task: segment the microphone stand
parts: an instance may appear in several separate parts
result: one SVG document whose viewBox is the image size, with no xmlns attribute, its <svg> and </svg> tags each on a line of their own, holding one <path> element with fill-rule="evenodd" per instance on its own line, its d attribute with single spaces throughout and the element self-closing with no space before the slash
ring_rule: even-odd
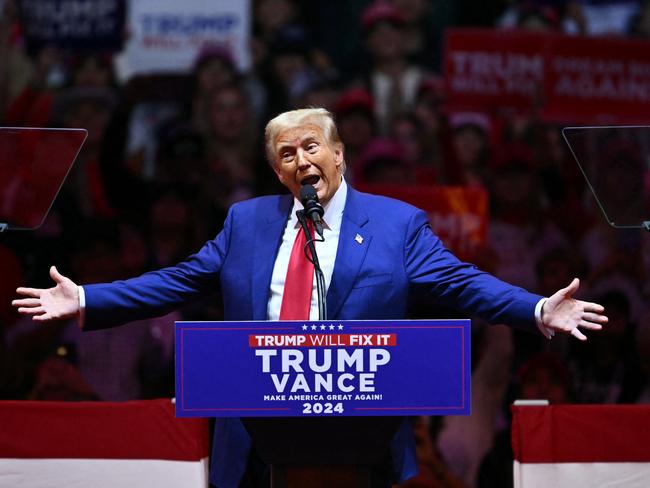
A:
<svg viewBox="0 0 650 488">
<path fill-rule="evenodd" d="M 307 223 L 307 219 L 303 210 L 298 210 L 296 214 L 307 239 L 307 242 L 304 251 L 308 260 L 314 264 L 317 289 L 319 316 L 319 320 L 327 320 L 327 312 L 325 288 L 326 288 L 324 275 L 320 266 L 314 243 L 315 241 Z M 309 249 L 309 253 L 307 253 L 307 249 Z"/>
</svg>

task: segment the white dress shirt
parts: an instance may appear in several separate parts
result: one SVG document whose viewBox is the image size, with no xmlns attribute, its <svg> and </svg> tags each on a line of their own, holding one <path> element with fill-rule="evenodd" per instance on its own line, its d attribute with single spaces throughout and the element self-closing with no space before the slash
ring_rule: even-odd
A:
<svg viewBox="0 0 650 488">
<path fill-rule="evenodd" d="M 343 213 L 347 197 L 347 184 L 343 178 L 339 187 L 328 203 L 324 205 L 323 228 L 324 242 L 315 241 L 316 250 L 325 281 L 325 295 L 330 284 L 336 258 Z M 267 308 L 267 320 L 279 320 L 285 281 L 291 253 L 300 225 L 295 212 L 304 208 L 299 200 L 294 198 L 294 204 L 285 228 L 273 271 Z M 316 282 L 314 276 L 309 320 L 318 320 L 318 300 Z"/>
</svg>

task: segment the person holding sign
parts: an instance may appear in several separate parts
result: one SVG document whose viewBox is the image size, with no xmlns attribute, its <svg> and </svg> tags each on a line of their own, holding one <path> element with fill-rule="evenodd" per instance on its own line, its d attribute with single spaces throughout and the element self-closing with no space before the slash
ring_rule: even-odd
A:
<svg viewBox="0 0 650 488">
<path fill-rule="evenodd" d="M 304 109 L 281 113 L 267 124 L 265 132 L 266 154 L 279 181 L 290 190 L 290 195 L 260 197 L 235 204 L 230 209 L 222 231 L 195 254 L 179 264 L 124 281 L 79 286 L 52 267 L 50 273 L 56 285 L 48 289 L 18 288 L 19 299 L 13 301 L 19 312 L 42 322 L 78 316 L 84 330 L 96 330 L 166 313 L 220 283 L 226 320 L 318 320 L 318 305 L 313 264 L 306 259 L 303 249 L 307 240 L 295 212 L 303 207 L 300 198 L 303 185 L 311 185 L 324 211 L 321 222 L 324 241 L 315 242 L 327 293 L 328 320 L 402 319 L 407 315 L 409 296 L 415 289 L 426 289 L 437 303 L 498 323 L 504 323 L 550 337 L 556 332 L 568 333 L 581 340 L 586 340 L 583 330 L 599 330 L 608 320 L 601 305 L 573 299 L 580 284 L 577 279 L 547 299 L 510 285 L 458 259 L 433 234 L 425 212 L 397 200 L 358 192 L 346 183 L 344 151 L 332 114 L 323 109 Z M 211 482 L 218 487 L 237 487 L 244 473 L 252 443 L 238 418 L 217 419 L 211 475 Z M 395 480 L 403 480 L 417 474 L 411 435 L 402 430 L 393 442 Z"/>
</svg>

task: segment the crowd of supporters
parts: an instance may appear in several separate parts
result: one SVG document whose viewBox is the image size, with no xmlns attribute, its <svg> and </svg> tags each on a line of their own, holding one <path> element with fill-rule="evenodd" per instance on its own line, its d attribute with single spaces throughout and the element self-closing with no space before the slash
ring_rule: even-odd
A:
<svg viewBox="0 0 650 488">
<path fill-rule="evenodd" d="M 473 335 L 473 416 L 421 419 L 414 422 L 422 464 L 420 476 L 405 486 L 507 486 L 512 483 L 508 436 L 508 404 L 515 398 L 547 398 L 553 403 L 650 403 L 650 311 L 647 306 L 650 241 L 641 231 L 612 229 L 605 223 L 560 133 L 561 126 L 540 120 L 533 109 L 524 113 L 454 112 L 447 107 L 441 51 L 446 27 L 473 26 L 596 35 L 650 37 L 650 1 L 631 0 L 443 1 L 437 0 L 345 1 L 253 0 L 252 67 L 241 73 L 230 51 L 218 44 L 205 44 L 188 74 L 140 76 L 120 83 L 115 75 L 112 54 L 97 52 L 66 52 L 49 46 L 30 54 L 25 52 L 17 2 L 4 0 L 0 17 L 0 126 L 84 127 L 89 135 L 43 226 L 35 231 L 0 234 L 0 399 L 117 400 L 173 396 L 173 320 L 218 320 L 222 315 L 219 292 L 168 316 L 84 335 L 72 321 L 39 327 L 16 315 L 10 304 L 18 285 L 50 287 L 47 271 L 52 263 L 77 283 L 117 280 L 180 261 L 219 231 L 229 204 L 258 195 L 284 192 L 264 158 L 262 134 L 265 121 L 282 110 L 321 105 L 335 114 L 345 150 L 349 184 L 390 182 L 411 185 L 459 185 L 486 189 L 490 200 L 488 244 L 473 256 L 476 264 L 506 281 L 545 295 L 568 285 L 575 275 L 583 280 L 579 297 L 604 304 L 610 325 L 584 343 L 562 336 L 550 341 L 500 326 L 487 327 L 477 321 Z M 421 303 L 416 310 L 420 317 L 435 317 L 434 304 Z"/>
</svg>

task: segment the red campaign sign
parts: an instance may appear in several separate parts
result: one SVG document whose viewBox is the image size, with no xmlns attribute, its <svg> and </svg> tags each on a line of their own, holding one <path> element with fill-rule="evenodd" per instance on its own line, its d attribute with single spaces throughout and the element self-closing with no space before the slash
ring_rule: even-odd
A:
<svg viewBox="0 0 650 488">
<path fill-rule="evenodd" d="M 470 320 L 395 320 L 385 321 L 362 320 L 358 321 L 293 321 L 207 322 L 176 322 L 176 413 L 178 417 L 381 416 L 448 415 L 469 415 L 471 403 L 470 384 Z"/>
<path fill-rule="evenodd" d="M 650 122 L 650 43 L 646 41 L 611 38 L 597 38 L 552 36 L 552 55 L 546 64 L 545 81 L 545 103 L 541 113 L 546 119 L 556 121 L 570 121 L 583 124 L 644 124 Z"/>
<path fill-rule="evenodd" d="M 423 210 L 428 214 L 432 229 L 437 236 L 462 260 L 472 260 L 476 251 L 486 244 L 489 212 L 487 192 L 480 188 L 442 186 L 381 184 L 361 184 L 356 186 L 359 190 L 376 194 L 380 194 L 406 202 Z"/>
<path fill-rule="evenodd" d="M 500 31 L 485 29 L 452 29 L 447 31 L 444 63 L 449 105 L 452 110 L 476 109 L 490 111 L 506 108 L 529 110 L 538 107 L 545 120 L 588 124 L 647 123 L 650 111 L 650 45 L 647 41 L 616 38 L 599 38 L 523 32 L 514 30 Z"/>
<path fill-rule="evenodd" d="M 545 37 L 537 34 L 511 31 L 499 31 L 484 29 L 451 29 L 446 32 L 444 59 L 444 70 L 449 104 L 455 109 L 482 109 L 488 111 L 493 111 L 506 106 L 530 108 L 544 80 L 545 46 Z"/>
</svg>

